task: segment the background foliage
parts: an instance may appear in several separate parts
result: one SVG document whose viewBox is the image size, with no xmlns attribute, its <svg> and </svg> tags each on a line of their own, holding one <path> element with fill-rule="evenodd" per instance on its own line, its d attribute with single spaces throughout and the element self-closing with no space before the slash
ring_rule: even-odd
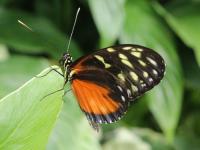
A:
<svg viewBox="0 0 200 150">
<path fill-rule="evenodd" d="M 200 148 L 200 113 L 199 109 L 200 101 L 200 27 L 200 1 L 196 0 L 176 0 L 172 1 L 168 0 L 98 0 L 35 0 L 31 1 L 21 0 L 0 0 L 0 83 L 0 115 L 0 149 L 56 149 L 60 150 L 65 149 L 85 150 L 92 149 L 117 150 L 128 149 L 144 150 L 155 149 L 175 149 L 179 150 L 196 149 Z M 84 115 L 80 110 L 72 93 L 70 92 L 65 95 L 63 104 L 62 97 L 63 91 L 57 93 L 49 96 L 41 101 L 44 96 L 62 87 L 63 80 L 58 74 L 51 72 L 47 76 L 40 78 L 35 77 L 38 73 L 44 74 L 49 71 L 44 69 L 56 63 L 66 49 L 66 45 L 73 23 L 75 14 L 78 7 L 82 8 L 81 9 L 72 43 L 70 47 L 70 52 L 75 59 L 85 54 L 93 52 L 97 49 L 121 43 L 127 43 L 143 45 L 154 49 L 162 55 L 166 61 L 167 67 L 165 76 L 161 84 L 137 100 L 130 108 L 126 116 L 115 124 L 103 125 L 100 133 L 95 133 L 90 127 Z M 34 32 L 29 31 L 16 22 L 20 19 L 33 28 Z"/>
</svg>

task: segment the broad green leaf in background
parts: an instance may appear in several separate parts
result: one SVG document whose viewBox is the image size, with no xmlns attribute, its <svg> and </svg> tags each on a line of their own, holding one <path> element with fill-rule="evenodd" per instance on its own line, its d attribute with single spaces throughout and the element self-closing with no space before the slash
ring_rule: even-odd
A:
<svg viewBox="0 0 200 150">
<path fill-rule="evenodd" d="M 186 135 L 182 134 L 184 135 L 177 135 L 177 136 L 174 143 L 174 149 L 177 150 L 199 150 L 200 144 L 199 136 L 194 137 L 190 137 Z"/>
<path fill-rule="evenodd" d="M 0 63 L 1 63 L 7 59 L 8 59 L 9 55 L 8 49 L 6 45 L 0 44 Z"/>
<path fill-rule="evenodd" d="M 198 63 L 200 67 L 200 41 L 199 43 L 200 35 L 200 12 L 199 7 L 200 9 L 200 3 L 196 2 L 181 2 L 181 1 L 178 3 L 173 3 L 166 8 L 168 9 L 164 10 L 160 5 L 155 5 L 156 10 L 164 17 L 171 27 L 184 42 L 186 44 L 193 49 Z"/>
<path fill-rule="evenodd" d="M 66 44 L 68 40 L 65 37 L 59 30 L 55 28 L 53 24 L 46 19 L 45 18 L 37 17 L 31 15 L 24 12 L 13 10 L 7 10 L 3 8 L 0 7 L 0 38 L 0 42 L 9 46 L 16 49 L 18 51 L 20 51 L 26 53 L 42 53 L 46 52 L 46 53 L 51 55 L 55 57 L 54 58 L 58 59 L 66 49 Z M 21 20 L 32 28 L 34 32 L 32 32 L 28 30 L 17 22 L 18 18 L 19 19 Z M 79 51 L 79 49 L 72 41 L 71 48 L 76 50 L 75 52 Z"/>
<path fill-rule="evenodd" d="M 148 122 L 148 119 L 146 119 L 147 114 L 149 113 L 147 101 L 146 97 L 141 97 L 140 99 L 136 99 L 136 101 L 132 104 L 134 105 L 130 105 L 129 109 L 128 107 L 128 112 L 121 121 L 125 123 L 128 126 L 146 126 L 146 122 Z"/>
<path fill-rule="evenodd" d="M 16 89 L 28 80 L 30 79 L 38 73 L 43 69 L 49 66 L 47 60 L 40 58 L 24 56 L 16 55 L 12 55 L 4 60 L 0 60 L 0 84 L 1 82 L 0 91 L 0 98 L 1 98 L 10 92 Z M 3 55 L 3 53 L 0 53 L 0 55 Z"/>
<path fill-rule="evenodd" d="M 184 119 L 181 123 L 179 128 L 178 131 L 174 144 L 175 149 L 178 150 L 198 150 L 200 146 L 200 137 L 199 139 L 200 131 L 200 111 L 193 111 L 192 113 L 186 114 L 185 113 Z"/>
<path fill-rule="evenodd" d="M 182 51 L 181 49 L 181 54 L 180 56 L 182 60 L 183 72 L 184 72 L 185 82 L 185 87 L 189 90 L 193 90 L 195 91 L 200 90 L 200 70 L 197 62 L 194 55 L 193 51 L 187 50 L 189 49 L 184 49 L 184 45 Z"/>
<path fill-rule="evenodd" d="M 161 54 L 164 58 L 167 66 L 166 70 L 166 74 L 161 84 L 156 87 L 147 95 L 149 102 L 149 107 L 160 127 L 165 134 L 168 141 L 172 142 L 179 118 L 181 109 L 182 97 L 183 88 L 182 73 L 179 60 L 171 37 L 168 30 L 163 25 L 159 20 L 159 19 L 155 14 L 151 8 L 148 2 L 144 1 L 138 1 L 133 2 L 129 1 L 126 6 L 126 20 L 123 29 L 124 29 L 120 37 L 120 43 L 129 43 L 143 45 L 154 49 Z"/>
<path fill-rule="evenodd" d="M 18 149 L 23 150 L 32 149 L 43 150 L 45 147 L 48 140 L 48 137 L 52 129 L 62 105 L 62 99 L 63 91 L 58 92 L 50 95 L 44 98 L 48 94 L 61 88 L 62 88 L 64 82 L 62 77 L 58 76 L 58 74 L 52 71 L 52 72 L 48 74 L 44 77 L 38 78 L 33 78 L 26 83 L 18 89 L 0 100 L 0 144 L 0 148 L 5 150 L 10 149 Z M 44 74 L 48 71 L 46 70 L 41 73 Z"/>
<path fill-rule="evenodd" d="M 12 1 L 13 0 L 1 0 L 0 3 L 0 5 L 5 5 Z"/>
<path fill-rule="evenodd" d="M 103 145 L 103 150 L 152 150 L 169 150 L 170 148 L 170 147 L 166 142 L 164 138 L 161 134 L 155 132 L 149 129 L 139 128 L 125 129 L 127 128 L 119 128 L 110 133 L 106 136 L 106 141 Z"/>
<path fill-rule="evenodd" d="M 71 31 L 73 21 L 71 20 L 74 20 L 75 12 L 73 12 L 74 8 L 72 4 L 72 1 L 68 0 L 63 0 L 61 1 L 57 0 L 51 1 L 35 0 L 35 11 L 37 15 L 42 16 L 47 18 L 56 24 L 57 27 L 60 27 L 58 28 L 63 30 L 61 31 Z M 64 32 L 67 33 L 69 32 Z"/>
<path fill-rule="evenodd" d="M 101 38 L 100 47 L 103 47 L 111 45 L 116 41 L 122 28 L 124 19 L 124 6 L 125 0 L 103 0 L 99 1 L 89 0 L 88 1 L 93 18 L 95 22 Z"/>
<path fill-rule="evenodd" d="M 56 123 L 56 125 L 51 135 L 48 143 L 47 150 L 67 150 L 65 149 L 74 150 L 100 150 L 100 146 L 98 142 L 99 140 L 98 135 L 99 137 L 100 133 L 96 133 L 91 127 L 88 122 L 84 114 L 80 109 L 74 97 L 71 92 L 70 92 L 66 94 L 66 95 L 64 106 L 58 119 Z"/>
</svg>

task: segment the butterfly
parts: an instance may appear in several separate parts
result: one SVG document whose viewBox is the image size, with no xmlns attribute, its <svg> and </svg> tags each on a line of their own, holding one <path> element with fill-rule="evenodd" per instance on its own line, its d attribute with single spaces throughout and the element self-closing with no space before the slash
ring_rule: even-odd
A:
<svg viewBox="0 0 200 150">
<path fill-rule="evenodd" d="M 73 92 L 81 109 L 85 114 L 90 124 L 95 130 L 99 130 L 99 124 L 106 123 L 111 123 L 121 119 L 120 118 L 126 113 L 129 106 L 135 99 L 151 89 L 160 82 L 164 75 L 165 71 L 165 64 L 164 60 L 158 53 L 151 49 L 142 46 L 129 44 L 121 44 L 123 45 L 113 46 L 101 49 L 91 54 L 81 57 L 77 61 L 72 62 L 72 57 L 68 52 L 63 54 L 62 58 L 59 60 L 62 69 L 65 80 L 65 85 L 69 80 Z"/>
</svg>

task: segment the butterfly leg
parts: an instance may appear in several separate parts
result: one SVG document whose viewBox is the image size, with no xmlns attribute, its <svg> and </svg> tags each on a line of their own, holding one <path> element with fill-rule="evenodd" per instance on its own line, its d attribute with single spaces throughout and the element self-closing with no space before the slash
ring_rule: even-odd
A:
<svg viewBox="0 0 200 150">
<path fill-rule="evenodd" d="M 39 100 L 41 101 L 47 97 L 51 95 L 61 91 L 65 89 L 64 88 L 60 88 L 62 89 L 59 89 L 46 95 Z"/>
<path fill-rule="evenodd" d="M 62 98 L 64 101 L 65 103 L 64 97 L 68 92 L 72 90 L 73 89 L 69 89 L 65 91 L 62 97 Z"/>
<path fill-rule="evenodd" d="M 51 67 L 51 69 L 43 75 L 37 76 L 35 77 L 37 78 L 41 78 L 47 75 L 52 71 L 54 71 L 63 77 L 64 77 L 64 75 L 58 71 L 57 70 L 57 69 Z"/>
</svg>

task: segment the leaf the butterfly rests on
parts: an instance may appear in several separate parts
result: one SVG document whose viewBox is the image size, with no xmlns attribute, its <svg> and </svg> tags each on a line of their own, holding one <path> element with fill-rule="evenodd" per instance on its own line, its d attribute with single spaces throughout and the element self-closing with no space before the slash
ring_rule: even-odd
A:
<svg viewBox="0 0 200 150">
<path fill-rule="evenodd" d="M 165 69 L 165 63 L 163 59 L 159 54 L 152 50 L 148 48 L 142 46 L 127 44 L 122 45 L 114 46 L 102 49 L 92 54 L 84 56 L 80 58 L 73 63 L 71 57 L 68 53 L 64 54 L 60 62 L 63 66 L 63 69 L 66 80 L 71 82 L 72 90 L 77 98 L 79 104 L 81 109 L 86 115 L 90 123 L 94 128 L 98 130 L 98 124 L 105 123 L 110 123 L 114 122 L 118 120 L 124 115 L 127 110 L 130 103 L 136 99 L 136 98 L 152 88 L 160 82 L 164 75 Z"/>
</svg>

